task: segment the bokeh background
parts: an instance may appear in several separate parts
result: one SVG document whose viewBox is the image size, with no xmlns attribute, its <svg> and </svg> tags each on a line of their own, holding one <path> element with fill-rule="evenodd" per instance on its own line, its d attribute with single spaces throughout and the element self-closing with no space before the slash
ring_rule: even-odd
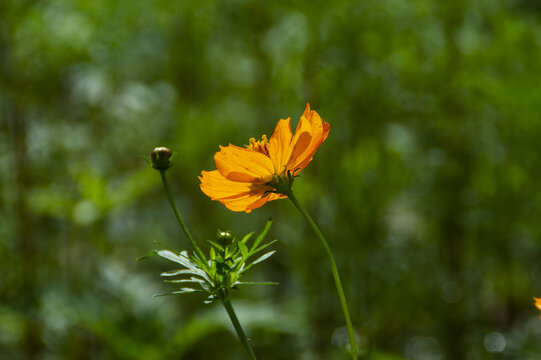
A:
<svg viewBox="0 0 541 360">
<path fill-rule="evenodd" d="M 275 201 L 249 214 L 231 212 L 200 192 L 197 178 L 201 170 L 214 170 L 213 155 L 219 144 L 247 144 L 250 137 L 271 134 L 278 119 L 292 116 L 294 127 L 307 102 L 331 125 L 331 134 L 293 188 L 327 235 L 340 269 L 364 360 L 541 359 L 541 321 L 531 296 L 541 296 L 541 7 L 536 0 L 457 0 L 275 1 L 1 0 L 0 11 L 0 359 L 243 359 L 245 355 L 221 305 L 203 305 L 204 295 L 194 294 L 155 298 L 151 295 L 176 289 L 160 280 L 159 273 L 176 266 L 158 257 L 136 263 L 135 259 L 164 244 L 179 250 L 188 246 L 170 210 L 158 174 L 144 161 L 155 146 L 166 145 L 178 153 L 169 175 L 178 206 L 199 242 L 214 238 L 217 229 L 230 229 L 238 235 L 261 230 L 269 217 L 275 219 L 269 237 L 279 239 L 274 258 L 255 267 L 248 280 L 281 282 L 279 286 L 246 288 L 234 294 L 233 303 L 260 359 L 347 359 L 344 323 L 325 255 L 314 235 L 287 200 Z"/>
</svg>

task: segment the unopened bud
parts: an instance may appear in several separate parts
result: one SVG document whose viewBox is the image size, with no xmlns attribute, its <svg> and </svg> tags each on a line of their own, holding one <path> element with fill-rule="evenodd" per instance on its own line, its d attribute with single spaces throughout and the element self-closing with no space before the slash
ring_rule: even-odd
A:
<svg viewBox="0 0 541 360">
<path fill-rule="evenodd" d="M 171 163 L 170 159 L 172 155 L 172 151 L 165 147 L 156 147 L 150 154 L 151 159 L 152 167 L 157 170 L 166 170 L 171 167 Z"/>
<path fill-rule="evenodd" d="M 223 231 L 219 230 L 217 233 L 217 242 L 221 245 L 225 246 L 231 244 L 233 240 L 233 235 L 228 231 Z"/>
</svg>

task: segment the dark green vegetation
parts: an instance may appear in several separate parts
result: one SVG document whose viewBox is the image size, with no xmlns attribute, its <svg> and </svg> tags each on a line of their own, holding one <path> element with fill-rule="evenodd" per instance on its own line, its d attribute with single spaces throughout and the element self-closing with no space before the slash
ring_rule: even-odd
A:
<svg viewBox="0 0 541 360">
<path fill-rule="evenodd" d="M 197 174 L 214 168 L 213 155 L 219 144 L 248 144 L 248 138 L 271 133 L 278 119 L 291 116 L 296 123 L 307 101 L 331 126 L 330 136 L 293 186 L 298 197 L 319 224 L 335 254 L 365 358 L 376 360 L 540 359 L 541 322 L 531 296 L 541 294 L 541 8 L 535 0 L 424 1 L 274 1 L 1 0 L 0 5 L 0 357 L 14 359 L 244 359 L 243 350 L 221 305 L 203 305 L 204 293 L 155 298 L 151 295 L 178 289 L 161 281 L 159 273 L 173 269 L 172 264 L 156 256 L 136 264 L 135 259 L 158 247 L 154 240 L 179 250 L 189 247 L 170 209 L 158 173 L 143 160 L 155 146 L 165 145 L 178 153 L 168 174 L 178 207 L 205 253 L 218 228 L 229 229 L 238 236 L 262 229 L 268 217 L 275 219 L 267 238 L 277 238 L 276 255 L 254 268 L 245 281 L 278 281 L 280 286 L 246 287 L 232 295 L 240 319 L 261 359 L 348 359 L 341 349 L 348 337 L 325 255 L 314 235 L 288 200 L 275 201 L 249 214 L 234 213 L 199 192 Z"/>
</svg>

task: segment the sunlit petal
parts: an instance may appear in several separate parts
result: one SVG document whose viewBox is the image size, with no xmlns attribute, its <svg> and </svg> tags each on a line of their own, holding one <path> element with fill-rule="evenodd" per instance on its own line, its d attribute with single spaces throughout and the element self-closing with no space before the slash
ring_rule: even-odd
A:
<svg viewBox="0 0 541 360">
<path fill-rule="evenodd" d="M 274 165 L 275 173 L 279 174 L 283 171 L 291 155 L 292 150 L 290 146 L 292 139 L 292 135 L 290 122 L 290 118 L 280 120 L 275 128 L 274 132 L 268 142 L 267 148 L 269 153 L 269 156 Z"/>
<path fill-rule="evenodd" d="M 330 130 L 330 126 L 327 122 L 323 122 L 318 113 L 312 110 L 311 111 L 308 103 L 305 110 L 299 121 L 298 131 L 308 131 L 311 136 L 308 144 L 300 143 L 300 135 L 299 138 L 299 144 L 292 155 L 287 167 L 292 171 L 300 172 L 303 169 L 310 163 L 316 151 L 327 137 Z M 309 128 L 309 131 L 304 129 Z"/>
<path fill-rule="evenodd" d="M 274 167 L 272 162 L 269 157 L 261 153 L 232 145 L 225 147 L 220 146 L 220 150 L 214 157 L 217 169 L 223 176 L 232 181 L 245 182 L 264 182 L 269 180 L 274 175 Z"/>
<path fill-rule="evenodd" d="M 305 117 L 301 116 L 291 143 L 291 155 L 288 161 L 287 166 L 288 170 L 295 170 L 296 166 L 307 157 L 302 155 L 304 155 L 311 144 L 313 137 L 313 131 L 312 126 L 309 120 Z"/>
<path fill-rule="evenodd" d="M 266 198 L 265 189 L 259 189 L 258 191 L 247 194 L 239 194 L 238 196 L 229 198 L 219 199 L 218 200 L 229 209 L 233 211 L 244 211 L 248 213 L 252 211 L 252 209 L 264 205 L 268 200 L 264 200 L 259 206 L 253 207 L 253 204 L 260 202 L 262 199 Z"/>
<path fill-rule="evenodd" d="M 214 200 L 246 193 L 247 194 L 253 191 L 253 184 L 251 183 L 233 181 L 226 178 L 217 170 L 212 171 L 202 171 L 202 174 L 199 178 L 201 191 Z"/>
</svg>

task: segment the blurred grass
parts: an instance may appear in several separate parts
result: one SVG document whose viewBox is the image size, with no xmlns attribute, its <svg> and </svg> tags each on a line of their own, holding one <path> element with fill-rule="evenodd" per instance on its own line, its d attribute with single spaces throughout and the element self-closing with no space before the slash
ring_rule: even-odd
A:
<svg viewBox="0 0 541 360">
<path fill-rule="evenodd" d="M 237 294 L 240 321 L 244 321 L 257 353 L 264 359 L 343 359 L 342 318 L 324 255 L 312 234 L 288 202 L 275 201 L 251 214 L 231 213 L 198 190 L 199 171 L 214 169 L 213 156 L 219 144 L 246 144 L 249 138 L 271 133 L 278 119 L 292 116 L 294 125 L 308 101 L 331 126 L 330 136 L 295 185 L 295 191 L 320 224 L 335 253 L 366 359 L 537 359 L 541 326 L 531 296 L 541 296 L 540 200 L 541 68 L 541 10 L 536 1 L 345 1 L 321 2 L 189 1 L 7 0 L 0 2 L 0 263 L 0 348 L 5 359 L 134 359 L 138 358 L 239 359 L 244 355 L 221 310 L 202 305 L 199 295 L 152 298 L 168 286 L 158 276 L 168 265 L 154 258 L 137 264 L 134 259 L 156 247 L 154 240 L 179 249 L 187 247 L 169 209 L 158 176 L 143 160 L 155 146 L 164 145 L 179 153 L 169 175 L 177 203 L 197 240 L 212 239 L 218 227 L 241 234 L 260 229 L 270 216 L 276 221 L 270 234 L 279 239 L 277 255 L 253 273 L 253 280 L 279 281 L 279 287 L 247 289 Z"/>
</svg>

